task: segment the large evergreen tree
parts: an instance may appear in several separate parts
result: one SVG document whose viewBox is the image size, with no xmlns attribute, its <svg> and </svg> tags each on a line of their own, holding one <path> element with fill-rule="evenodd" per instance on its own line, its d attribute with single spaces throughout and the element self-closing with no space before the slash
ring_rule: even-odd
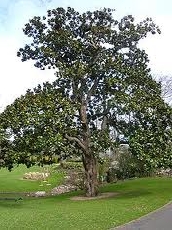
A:
<svg viewBox="0 0 172 230">
<path fill-rule="evenodd" d="M 148 66 L 148 57 L 146 53 L 138 47 L 138 42 L 150 33 L 154 34 L 160 31 L 149 17 L 141 23 L 136 24 L 133 17 L 129 15 L 118 21 L 114 19 L 115 10 L 107 9 L 97 10 L 93 12 L 89 11 L 81 14 L 68 6 L 67 10 L 60 8 L 49 10 L 46 16 L 40 17 L 35 17 L 28 22 L 23 30 L 26 35 L 31 38 L 31 43 L 19 49 L 18 55 L 22 61 L 35 60 L 35 66 L 43 70 L 46 68 L 55 70 L 57 80 L 51 84 L 47 83 L 27 92 L 26 95 L 18 99 L 1 114 L 1 121 L 4 125 L 4 128 L 10 129 L 13 135 L 16 151 L 24 150 L 33 154 L 48 155 L 50 156 L 54 154 L 60 155 L 77 154 L 81 155 L 85 172 L 85 187 L 87 196 L 95 196 L 98 192 L 97 169 L 97 161 L 100 153 L 105 152 L 117 142 L 112 138 L 114 130 L 130 137 L 133 150 L 137 148 L 137 144 L 133 145 L 133 140 L 141 141 L 131 127 L 135 127 L 138 131 L 144 125 L 151 123 L 152 110 L 158 112 L 158 107 L 166 106 L 160 96 L 161 92 L 160 87 L 152 78 Z M 170 125 L 166 124 L 166 128 Z"/>
</svg>

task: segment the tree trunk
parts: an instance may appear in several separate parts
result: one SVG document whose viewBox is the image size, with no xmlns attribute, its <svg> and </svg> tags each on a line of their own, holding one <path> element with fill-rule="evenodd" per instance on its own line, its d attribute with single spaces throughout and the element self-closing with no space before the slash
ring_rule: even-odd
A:
<svg viewBox="0 0 172 230">
<path fill-rule="evenodd" d="M 81 106 L 79 111 L 82 125 L 83 134 L 83 138 L 82 142 L 84 146 L 83 151 L 83 156 L 82 154 L 84 168 L 85 170 L 85 182 L 84 180 L 86 195 L 88 197 L 95 197 L 98 193 L 98 187 L 97 168 L 97 161 L 94 155 L 95 154 L 92 154 L 90 147 L 90 131 L 88 123 L 87 114 L 87 105 L 88 101 L 83 98 L 82 99 Z"/>
<path fill-rule="evenodd" d="M 84 154 L 83 159 L 83 163 L 85 171 L 85 188 L 86 196 L 89 197 L 94 197 L 98 195 L 98 186 L 97 169 L 97 162 L 95 157 L 91 154 Z"/>
</svg>

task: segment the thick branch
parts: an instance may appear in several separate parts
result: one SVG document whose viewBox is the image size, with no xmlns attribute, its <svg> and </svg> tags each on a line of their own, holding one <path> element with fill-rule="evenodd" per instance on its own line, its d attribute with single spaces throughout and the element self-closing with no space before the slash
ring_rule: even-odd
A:
<svg viewBox="0 0 172 230">
<path fill-rule="evenodd" d="M 79 113 L 80 113 L 80 117 L 82 124 L 86 125 L 87 123 L 87 111 L 86 113 L 87 107 L 87 101 L 83 99 L 82 98 L 82 102 Z"/>
<path fill-rule="evenodd" d="M 110 111 L 110 107 L 107 108 L 104 108 L 103 117 L 101 125 L 101 129 L 102 131 L 106 130 L 109 122 L 109 117 L 108 119 L 109 116 L 108 115 Z M 106 107 L 106 105 L 104 106 Z"/>
<path fill-rule="evenodd" d="M 92 86 L 88 92 L 87 96 L 87 100 L 90 100 L 91 96 L 92 96 L 94 91 L 97 87 L 99 82 L 99 78 L 96 78 Z"/>
<path fill-rule="evenodd" d="M 101 125 L 101 131 L 102 131 L 106 130 L 108 121 L 107 115 L 104 115 L 103 118 Z"/>
<path fill-rule="evenodd" d="M 65 134 L 65 138 L 69 140 L 69 141 L 73 141 L 77 142 L 80 147 L 85 150 L 86 150 L 86 148 L 84 144 L 83 145 L 82 141 L 75 137 L 71 137 L 67 134 Z"/>
</svg>

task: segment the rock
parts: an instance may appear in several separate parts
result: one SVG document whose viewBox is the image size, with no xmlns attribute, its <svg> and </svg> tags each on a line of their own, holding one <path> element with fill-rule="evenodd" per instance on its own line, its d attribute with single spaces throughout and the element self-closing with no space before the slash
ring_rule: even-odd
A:
<svg viewBox="0 0 172 230">
<path fill-rule="evenodd" d="M 35 197 L 43 197 L 47 194 L 46 193 L 45 191 L 39 191 L 35 192 L 34 196 L 35 194 Z"/>
<path fill-rule="evenodd" d="M 50 173 L 45 172 L 47 173 L 41 172 L 28 172 L 30 173 L 26 173 L 23 175 L 23 179 L 38 180 L 44 180 L 50 176 Z"/>
<path fill-rule="evenodd" d="M 172 175 L 172 169 L 170 168 L 165 169 L 161 168 L 162 169 L 157 170 L 156 175 L 159 176 L 167 176 L 171 177 Z"/>
<path fill-rule="evenodd" d="M 62 194 L 68 192 L 72 191 L 76 191 L 77 189 L 77 187 L 69 184 L 67 185 L 61 185 L 52 189 L 51 192 L 52 195 Z"/>
</svg>

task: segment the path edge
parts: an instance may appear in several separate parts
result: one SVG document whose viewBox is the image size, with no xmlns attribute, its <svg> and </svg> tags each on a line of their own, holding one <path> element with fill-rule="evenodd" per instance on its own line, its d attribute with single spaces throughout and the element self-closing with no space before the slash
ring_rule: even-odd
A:
<svg viewBox="0 0 172 230">
<path fill-rule="evenodd" d="M 119 226 L 110 228 L 109 230 L 119 230 L 117 229 L 121 230 L 123 230 L 119 228 L 127 227 L 129 225 L 134 223 L 135 222 L 139 221 L 144 218 L 148 217 L 148 216 L 157 212 L 160 211 L 165 208 L 169 205 L 172 204 L 172 200 L 170 201 L 157 209 L 154 210 L 136 219 L 132 220 L 131 221 L 124 224 L 120 225 Z"/>
</svg>

